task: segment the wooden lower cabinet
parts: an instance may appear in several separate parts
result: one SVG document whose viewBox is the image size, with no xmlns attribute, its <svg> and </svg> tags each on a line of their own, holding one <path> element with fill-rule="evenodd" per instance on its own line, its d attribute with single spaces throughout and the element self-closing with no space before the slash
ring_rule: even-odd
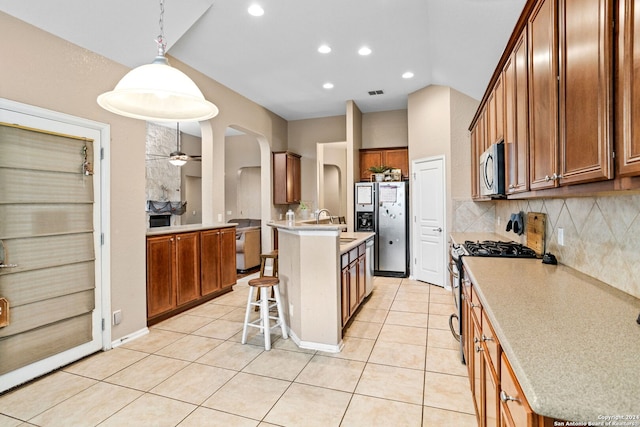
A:
<svg viewBox="0 0 640 427">
<path fill-rule="evenodd" d="M 468 366 L 470 385 L 479 427 L 545 427 L 552 426 L 555 420 L 541 416 L 533 412 L 526 399 L 513 372 L 506 355 L 502 351 L 500 343 L 494 333 L 494 329 L 483 308 L 477 293 L 472 289 L 475 285 L 465 278 L 462 284 L 463 288 L 463 338 L 465 360 Z M 466 278 L 468 273 L 464 272 Z"/>
<path fill-rule="evenodd" d="M 236 243 L 235 238 L 236 233 L 234 228 L 225 228 L 205 231 L 201 232 L 201 291 L 203 296 L 231 287 L 237 281 L 235 250 Z"/>
<path fill-rule="evenodd" d="M 348 251 L 341 255 L 341 301 L 342 327 L 346 326 L 347 322 L 356 311 L 364 299 L 366 290 L 365 288 L 366 280 L 366 244 L 362 243 L 361 245 Z"/>
<path fill-rule="evenodd" d="M 220 229 L 170 234 L 147 237 L 147 324 L 151 325 L 231 290 L 232 285 L 236 283 L 235 256 L 235 226 Z"/>
<path fill-rule="evenodd" d="M 193 233 L 182 233 L 175 236 L 176 272 L 176 304 L 179 306 L 190 302 L 200 297 L 200 262 L 199 239 L 199 232 Z"/>
</svg>

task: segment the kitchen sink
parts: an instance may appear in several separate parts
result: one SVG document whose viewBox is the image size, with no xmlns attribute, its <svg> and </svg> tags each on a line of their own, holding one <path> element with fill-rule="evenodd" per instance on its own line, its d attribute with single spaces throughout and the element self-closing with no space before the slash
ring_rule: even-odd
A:
<svg viewBox="0 0 640 427">
<path fill-rule="evenodd" d="M 340 237 L 340 243 L 349 243 L 354 241 L 358 239 L 354 238 Z"/>
</svg>

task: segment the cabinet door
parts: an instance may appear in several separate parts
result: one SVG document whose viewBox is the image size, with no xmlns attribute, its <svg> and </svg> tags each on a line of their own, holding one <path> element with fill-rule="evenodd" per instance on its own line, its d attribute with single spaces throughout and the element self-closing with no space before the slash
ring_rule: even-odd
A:
<svg viewBox="0 0 640 427">
<path fill-rule="evenodd" d="M 342 322 L 342 326 L 344 327 L 349 319 L 350 315 L 349 289 L 350 283 L 350 278 L 348 265 L 341 269 L 341 300 Z"/>
<path fill-rule="evenodd" d="M 484 377 L 483 372 L 484 368 L 483 363 L 480 327 L 476 322 L 472 322 L 473 326 L 472 358 L 473 362 L 472 361 L 473 374 L 470 378 L 471 382 L 472 394 L 476 411 L 477 418 L 480 422 L 477 424 L 482 425 L 484 424 L 479 420 L 484 420 L 485 413 L 483 397 L 483 383 Z"/>
<path fill-rule="evenodd" d="M 557 110 L 558 106 L 557 85 L 557 47 L 556 24 L 556 5 L 555 0 L 538 0 L 528 20 L 528 36 L 529 50 L 528 54 L 529 80 L 529 112 L 530 170 L 530 190 L 557 187 L 557 180 L 550 179 L 557 171 L 557 153 L 558 149 L 557 136 Z"/>
<path fill-rule="evenodd" d="M 485 415 L 484 422 L 486 427 L 499 427 L 499 407 L 498 390 L 497 386 L 498 384 L 497 379 L 491 371 L 485 358 L 483 358 L 484 372 L 484 387 Z"/>
<path fill-rule="evenodd" d="M 174 308 L 176 304 L 175 295 L 175 272 L 174 235 L 167 236 L 147 237 L 147 244 L 146 259 L 147 267 L 147 317 L 150 318 L 168 311 Z"/>
<path fill-rule="evenodd" d="M 496 82 L 494 87 L 487 100 L 487 107 L 486 120 L 487 128 L 486 132 L 488 145 L 495 143 L 502 139 L 504 136 L 504 115 L 503 84 L 502 79 L 500 76 Z"/>
<path fill-rule="evenodd" d="M 366 274 L 366 257 L 364 254 L 359 256 L 357 261 L 358 265 L 357 267 L 358 269 L 357 275 L 358 285 L 358 292 L 357 290 L 358 298 L 358 303 L 362 302 L 365 296 Z"/>
<path fill-rule="evenodd" d="M 299 203 L 301 199 L 301 171 L 300 158 L 289 154 L 288 153 L 286 158 L 287 168 L 287 201 L 290 203 Z"/>
<path fill-rule="evenodd" d="M 384 155 L 383 163 L 395 169 L 401 169 L 402 177 L 407 180 L 409 176 L 408 148 L 385 150 Z"/>
<path fill-rule="evenodd" d="M 349 263 L 349 314 L 350 316 L 354 314 L 359 304 L 358 295 L 358 265 L 357 260 Z"/>
<path fill-rule="evenodd" d="M 505 66 L 503 74 L 505 121 L 504 137 L 505 143 L 505 164 L 508 193 L 515 193 L 529 190 L 528 164 L 529 160 L 528 120 L 527 53 L 526 31 L 524 31 L 516 43 L 513 51 Z"/>
<path fill-rule="evenodd" d="M 482 151 L 479 151 L 480 137 L 481 127 L 479 121 L 477 121 L 471 131 L 471 195 L 473 199 L 477 199 L 480 195 L 479 188 L 479 158 Z"/>
<path fill-rule="evenodd" d="M 221 261 L 220 272 L 220 284 L 222 288 L 228 288 L 235 284 L 237 280 L 236 259 L 236 251 L 235 228 L 227 228 L 220 230 L 220 237 L 221 241 L 220 246 L 220 257 Z"/>
<path fill-rule="evenodd" d="M 201 232 L 201 292 L 203 296 L 210 294 L 221 289 L 220 268 L 220 255 L 221 251 L 220 232 L 217 230 L 209 230 Z"/>
<path fill-rule="evenodd" d="M 301 198 L 301 175 L 300 156 L 294 153 L 286 152 L 275 152 L 273 155 L 273 192 L 274 204 L 284 204 L 299 203 Z"/>
<path fill-rule="evenodd" d="M 618 9 L 618 39 L 616 87 L 616 144 L 618 175 L 623 176 L 635 176 L 640 175 L 640 8 L 637 8 L 635 0 L 620 0 Z"/>
<path fill-rule="evenodd" d="M 559 16 L 560 124 L 559 144 L 560 148 L 560 183 L 564 185 L 609 179 L 613 178 L 611 105 L 612 101 L 612 52 L 613 0 L 559 0 Z"/>
<path fill-rule="evenodd" d="M 369 170 L 370 167 L 383 165 L 384 163 L 382 155 L 382 151 L 366 151 L 360 150 L 360 181 L 371 181 L 371 173 Z"/>
<path fill-rule="evenodd" d="M 176 271 L 177 284 L 176 302 L 178 306 L 194 300 L 200 296 L 200 263 L 199 232 L 192 233 L 181 233 L 176 235 Z"/>
</svg>

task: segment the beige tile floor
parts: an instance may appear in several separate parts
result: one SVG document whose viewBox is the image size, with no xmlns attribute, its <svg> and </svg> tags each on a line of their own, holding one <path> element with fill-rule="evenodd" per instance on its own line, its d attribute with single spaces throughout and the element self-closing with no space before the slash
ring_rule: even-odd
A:
<svg viewBox="0 0 640 427">
<path fill-rule="evenodd" d="M 319 426 L 476 426 L 466 369 L 460 362 L 457 346 L 449 331 L 448 316 L 453 311 L 451 294 L 442 288 L 406 279 L 375 277 L 373 294 L 365 302 L 345 332 L 343 352 L 337 354 L 300 350 L 293 342 L 274 335 L 273 349 L 265 353 L 261 336 L 251 330 L 248 345 L 240 345 L 249 276 L 238 281 L 233 292 L 152 327 L 149 334 L 107 352 L 98 353 L 15 390 L 0 396 L 0 427 L 37 425 L 44 426 Z"/>
</svg>

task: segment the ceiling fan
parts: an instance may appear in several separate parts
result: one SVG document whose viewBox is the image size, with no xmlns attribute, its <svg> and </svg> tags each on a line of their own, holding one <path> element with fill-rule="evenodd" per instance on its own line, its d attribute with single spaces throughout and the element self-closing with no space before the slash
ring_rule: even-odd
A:
<svg viewBox="0 0 640 427">
<path fill-rule="evenodd" d="M 148 160 L 159 160 L 168 159 L 171 164 L 177 166 L 183 166 L 188 161 L 201 161 L 201 155 L 188 155 L 181 151 L 181 138 L 180 125 L 178 121 L 176 124 L 176 150 L 167 155 L 152 154 L 148 154 Z"/>
</svg>

